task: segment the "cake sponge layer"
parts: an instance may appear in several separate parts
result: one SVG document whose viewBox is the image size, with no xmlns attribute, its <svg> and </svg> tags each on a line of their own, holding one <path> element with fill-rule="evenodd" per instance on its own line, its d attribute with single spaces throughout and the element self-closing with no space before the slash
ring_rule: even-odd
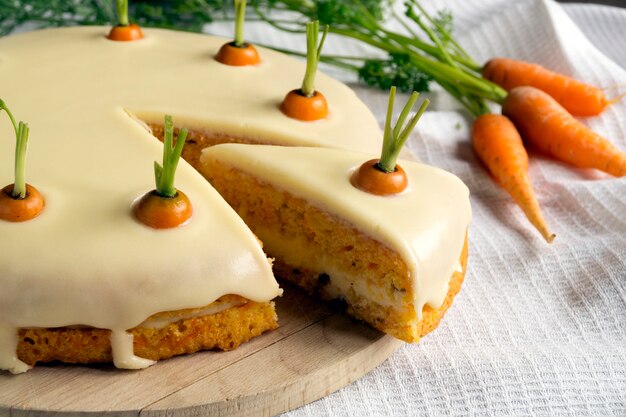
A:
<svg viewBox="0 0 626 417">
<path fill-rule="evenodd" d="M 147 327 L 139 326 L 127 331 L 133 335 L 134 354 L 140 357 L 152 360 L 159 360 L 183 354 L 212 349 L 231 350 L 266 331 L 278 328 L 277 316 L 272 302 L 260 303 L 246 300 L 241 297 L 231 295 L 220 298 L 242 303 L 214 314 L 176 320 L 177 316 L 189 316 L 189 310 L 174 312 L 159 313 L 161 320 L 166 315 L 170 320 L 168 325 L 157 327 Z M 105 329 L 64 327 L 47 329 L 42 328 L 20 329 L 17 352 L 19 359 L 30 365 L 40 362 L 61 361 L 67 363 L 94 363 L 113 362 L 110 339 L 111 331 Z"/>
</svg>

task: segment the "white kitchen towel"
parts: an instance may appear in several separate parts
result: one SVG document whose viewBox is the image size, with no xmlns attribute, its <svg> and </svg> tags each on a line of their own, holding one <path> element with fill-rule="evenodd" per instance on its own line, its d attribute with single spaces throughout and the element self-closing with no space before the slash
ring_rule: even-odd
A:
<svg viewBox="0 0 626 417">
<path fill-rule="evenodd" d="M 470 256 L 468 273 L 462 290 L 439 328 L 416 345 L 407 345 L 371 373 L 338 392 L 287 414 L 291 416 L 370 416 L 465 415 L 520 416 L 535 415 L 626 416 L 626 178 L 614 178 L 592 170 L 574 169 L 535 153 L 530 152 L 530 174 L 546 219 L 557 236 L 553 245 L 546 245 L 508 195 L 492 181 L 472 152 L 469 135 L 472 119 L 443 100 L 424 117 L 408 145 L 422 161 L 451 171 L 463 179 L 471 191 L 474 216 L 470 231 Z M 428 2 L 429 10 L 449 9 L 455 17 L 457 38 L 480 63 L 496 55 L 528 60 L 605 88 L 610 97 L 626 90 L 626 71 L 593 46 L 559 5 L 549 0 L 441 0 Z M 623 62 L 626 58 L 626 11 L 616 8 L 577 5 L 567 7 L 576 19 L 585 23 L 585 31 L 601 48 Z M 583 121 L 626 152 L 626 100 L 610 107 L 600 116 Z M 289 48 L 302 48 L 302 40 L 251 24 L 248 30 L 249 38 Z M 382 123 L 387 94 L 359 87 L 357 91 Z M 371 50 L 360 45 L 334 38 L 327 49 L 333 53 L 363 54 Z"/>
</svg>

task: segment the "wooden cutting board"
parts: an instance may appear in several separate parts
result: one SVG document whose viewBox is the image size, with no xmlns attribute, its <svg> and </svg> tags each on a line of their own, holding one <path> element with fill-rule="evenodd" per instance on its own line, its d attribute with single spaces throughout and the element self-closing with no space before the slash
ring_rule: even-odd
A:
<svg viewBox="0 0 626 417">
<path fill-rule="evenodd" d="M 170 417 L 213 416 L 270 416 L 299 407 L 329 394 L 359 378 L 389 357 L 403 343 L 352 320 L 328 304 L 313 300 L 294 287 L 287 287 L 284 296 L 277 300 L 280 328 L 255 339 L 230 352 L 203 352 L 162 361 L 143 371 L 118 370 L 109 365 L 95 366 L 79 366 L 57 365 L 39 366 L 24 374 L 14 376 L 0 371 L 0 417 L 96 415 L 109 416 L 166 416 Z"/>
</svg>

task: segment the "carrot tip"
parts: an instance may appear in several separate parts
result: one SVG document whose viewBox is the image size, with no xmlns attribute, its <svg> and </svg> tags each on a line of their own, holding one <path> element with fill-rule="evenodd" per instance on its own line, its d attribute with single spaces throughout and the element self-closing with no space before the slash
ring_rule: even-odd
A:
<svg viewBox="0 0 626 417">
<path fill-rule="evenodd" d="M 624 93 L 620 95 L 612 99 L 611 98 L 608 102 L 607 101 L 608 105 L 612 105 L 618 102 L 624 98 L 625 96 L 626 98 L 626 93 Z"/>
<path fill-rule="evenodd" d="M 547 242 L 548 243 L 552 244 L 555 238 L 556 238 L 556 234 L 555 234 L 551 233 L 553 234 L 544 235 L 544 237 Z"/>
</svg>

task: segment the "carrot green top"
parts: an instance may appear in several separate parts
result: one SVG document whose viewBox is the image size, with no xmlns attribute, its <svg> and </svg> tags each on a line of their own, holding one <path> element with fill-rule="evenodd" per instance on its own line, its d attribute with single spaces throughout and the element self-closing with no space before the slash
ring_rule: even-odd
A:
<svg viewBox="0 0 626 417">
<path fill-rule="evenodd" d="M 4 110 L 9 117 L 13 126 L 16 136 L 15 165 L 15 179 L 12 193 L 12 197 L 16 199 L 22 199 L 26 197 L 25 166 L 25 158 L 29 132 L 29 128 L 27 124 L 21 121 L 16 123 L 15 119 L 3 100 L 0 99 L 0 111 Z"/>
<path fill-rule="evenodd" d="M 173 143 L 173 124 L 171 115 L 166 115 L 164 127 L 164 139 L 163 160 L 162 165 L 155 161 L 154 166 L 156 189 L 157 194 L 163 197 L 175 197 L 177 192 L 174 186 L 174 181 L 176 169 L 181 156 L 186 139 L 188 131 L 184 128 L 180 130 L 175 146 Z"/>
<path fill-rule="evenodd" d="M 405 122 L 416 102 L 420 94 L 414 91 L 403 109 L 394 127 L 391 127 L 391 121 L 393 110 L 396 91 L 396 87 L 392 86 L 390 90 L 388 106 L 384 130 L 383 142 L 381 156 L 378 164 L 378 168 L 385 172 L 393 172 L 395 169 L 396 161 L 401 150 L 407 139 L 431 101 L 427 99 L 424 100 L 416 113 L 404 127 Z"/>
<path fill-rule="evenodd" d="M 244 25 L 246 6 L 246 0 L 234 0 L 235 12 L 235 33 L 234 40 L 235 46 L 240 47 L 244 46 L 245 42 L 244 35 Z"/>
<path fill-rule="evenodd" d="M 118 21 L 118 25 L 121 26 L 128 26 L 129 24 L 128 11 L 128 0 L 116 0 L 116 6 Z"/>
<path fill-rule="evenodd" d="M 308 97 L 314 96 L 315 91 L 315 77 L 322 50 L 329 28 L 328 26 L 325 26 L 321 41 L 320 41 L 318 46 L 319 26 L 319 21 L 314 21 L 306 24 L 307 48 L 307 62 L 305 74 L 301 88 L 301 92 Z"/>
</svg>

